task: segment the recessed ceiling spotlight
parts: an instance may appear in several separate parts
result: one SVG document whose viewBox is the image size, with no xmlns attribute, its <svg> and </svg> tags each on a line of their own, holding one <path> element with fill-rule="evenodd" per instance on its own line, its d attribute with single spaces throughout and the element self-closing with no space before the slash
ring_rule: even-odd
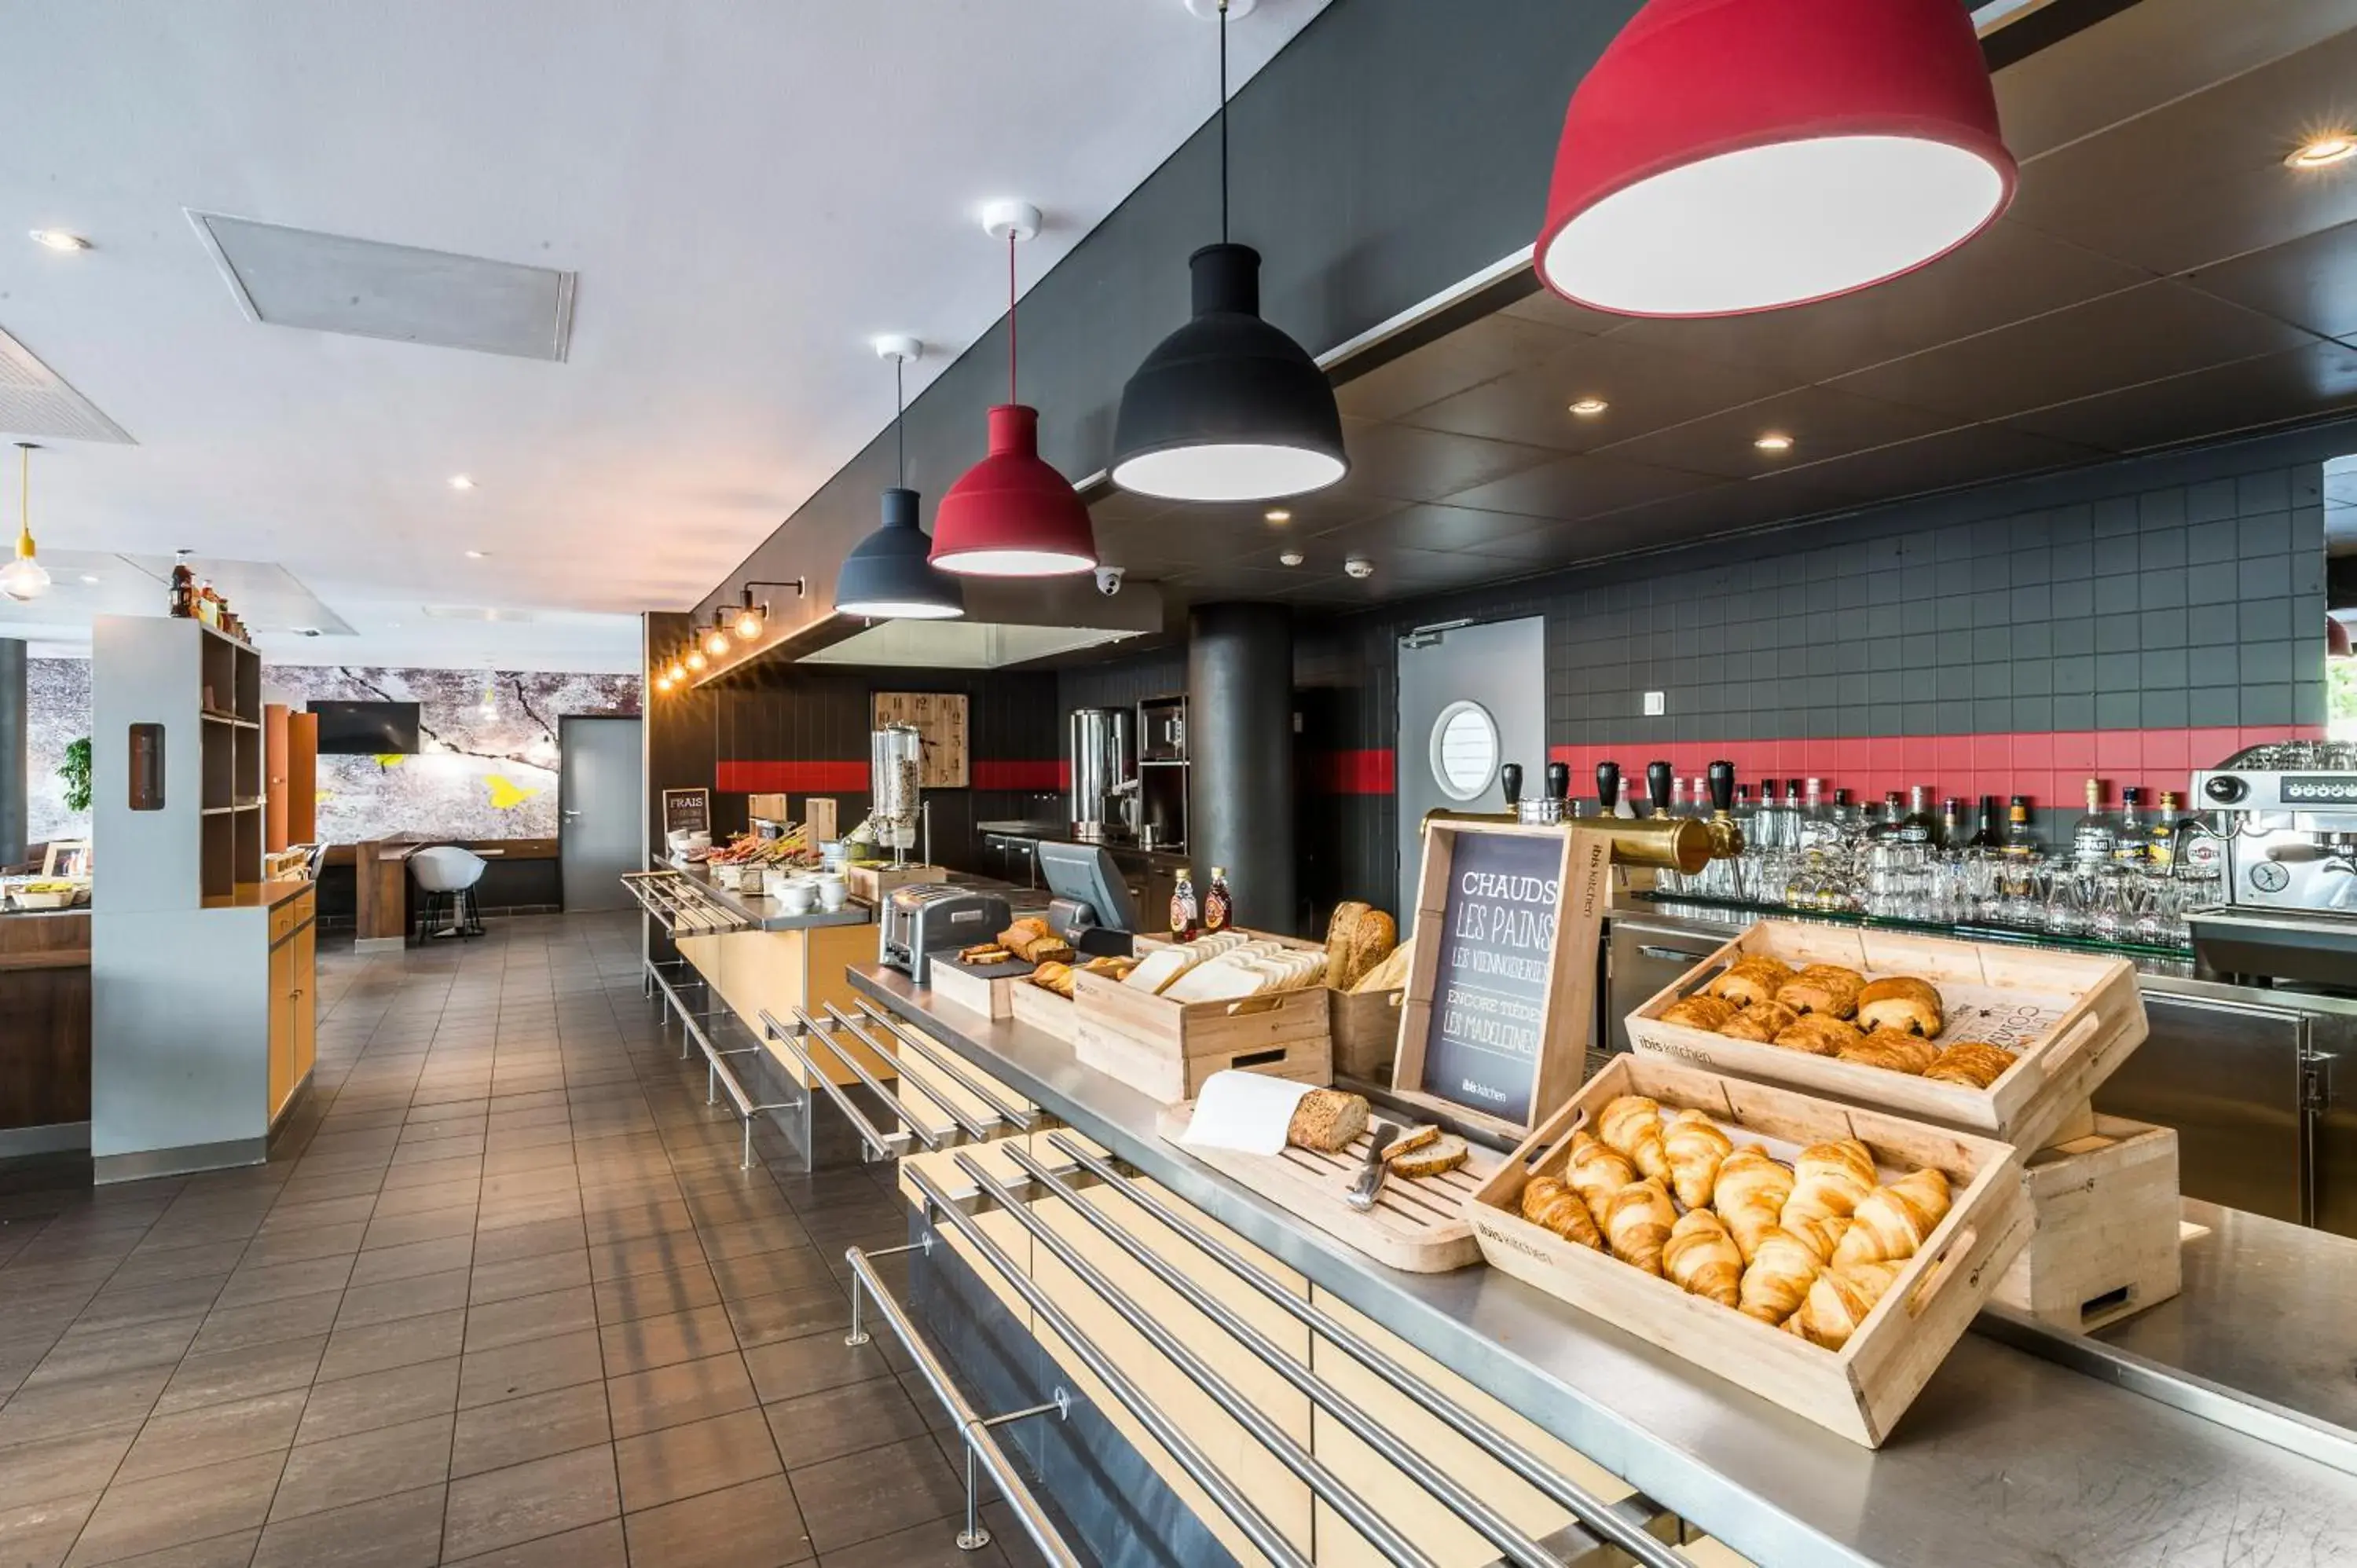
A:
<svg viewBox="0 0 2357 1568">
<path fill-rule="evenodd" d="M 1780 454 L 1791 451 L 1794 446 L 1794 440 L 1791 435 L 1780 433 L 1770 433 L 1760 435 L 1754 443 L 1756 448 L 1764 453 Z"/>
<path fill-rule="evenodd" d="M 2285 158 L 2286 166 L 2301 170 L 2319 168 L 2336 165 L 2357 156 L 2357 134 L 2336 132 L 2312 137 Z"/>
<path fill-rule="evenodd" d="M 1301 552 L 1289 550 L 1281 553 L 1279 558 L 1282 564 L 1288 567 L 1297 567 L 1302 564 L 1305 559 Z"/>
<path fill-rule="evenodd" d="M 1374 562 L 1363 557 L 1351 557 L 1345 560 L 1344 567 L 1346 574 L 1352 578 L 1362 580 L 1372 577 L 1375 570 Z"/>
<path fill-rule="evenodd" d="M 101 581 L 100 577 L 93 575 L 85 574 L 81 576 L 81 582 L 86 585 L 98 585 Z"/>
<path fill-rule="evenodd" d="M 461 491 L 473 490 L 476 487 L 476 482 L 467 474 L 453 475 L 448 481 L 450 488 Z"/>
<path fill-rule="evenodd" d="M 1577 416 L 1585 418 L 1597 416 L 1607 411 L 1610 404 L 1605 400 L 1592 396 L 1578 399 L 1568 405 L 1568 412 Z"/>
<path fill-rule="evenodd" d="M 1291 522 L 1294 514 L 1286 508 L 1272 508 L 1265 511 L 1265 516 L 1266 521 L 1272 524 L 1281 525 Z"/>
<path fill-rule="evenodd" d="M 466 558 L 472 560 L 481 560 L 487 558 L 488 553 L 480 550 L 469 549 L 465 552 Z"/>
<path fill-rule="evenodd" d="M 30 238 L 36 242 L 50 250 L 62 252 L 86 252 L 93 248 L 88 239 L 67 231 L 49 229 L 30 231 Z"/>
</svg>

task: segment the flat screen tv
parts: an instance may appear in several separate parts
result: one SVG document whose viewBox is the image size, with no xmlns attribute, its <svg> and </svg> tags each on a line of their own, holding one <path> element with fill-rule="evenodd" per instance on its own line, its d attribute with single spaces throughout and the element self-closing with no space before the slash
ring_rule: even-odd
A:
<svg viewBox="0 0 2357 1568">
<path fill-rule="evenodd" d="M 420 710 L 417 703 L 371 701 L 314 701 L 307 707 L 318 719 L 317 751 L 322 754 L 404 755 L 420 751 Z"/>
</svg>

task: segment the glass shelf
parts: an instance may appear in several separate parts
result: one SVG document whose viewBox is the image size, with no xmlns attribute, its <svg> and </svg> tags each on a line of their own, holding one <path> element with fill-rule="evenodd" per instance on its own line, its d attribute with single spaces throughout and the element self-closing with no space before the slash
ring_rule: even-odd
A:
<svg viewBox="0 0 2357 1568">
<path fill-rule="evenodd" d="M 1688 907 L 1702 910 L 1725 911 L 1758 918 L 1775 918 L 1939 936 L 1970 941 L 1992 941 L 2141 959 L 2190 962 L 2194 956 L 2190 949 L 2106 940 L 2087 937 L 2052 934 L 2040 929 L 1988 923 L 1936 923 L 1845 911 L 1814 909 L 1722 899 L 1685 893 L 1669 894 L 1641 892 L 1631 896 L 1636 900 L 1663 908 Z"/>
</svg>

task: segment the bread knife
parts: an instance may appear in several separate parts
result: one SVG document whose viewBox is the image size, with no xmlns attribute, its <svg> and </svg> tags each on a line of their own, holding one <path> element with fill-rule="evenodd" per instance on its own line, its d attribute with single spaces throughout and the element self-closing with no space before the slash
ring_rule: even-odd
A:
<svg viewBox="0 0 2357 1568">
<path fill-rule="evenodd" d="M 1385 1156 L 1388 1148 L 1401 1134 L 1401 1128 L 1392 1123 L 1378 1122 L 1371 1127 L 1369 1148 L 1363 1164 L 1346 1194 L 1346 1201 L 1354 1210 L 1366 1211 L 1373 1208 L 1387 1174 Z"/>
</svg>

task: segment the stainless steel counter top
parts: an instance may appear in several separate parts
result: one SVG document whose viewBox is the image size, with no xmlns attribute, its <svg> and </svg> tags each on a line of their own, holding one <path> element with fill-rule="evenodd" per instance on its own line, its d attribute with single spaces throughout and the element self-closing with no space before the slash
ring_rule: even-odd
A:
<svg viewBox="0 0 2357 1568">
<path fill-rule="evenodd" d="M 2246 1563 L 2298 1568 L 2357 1563 L 2357 1476 L 1976 1334 L 1960 1342 L 1884 1449 L 1865 1450 L 1501 1274 L 1480 1266 L 1437 1276 L 1403 1274 L 1374 1263 L 1155 1135 L 1156 1102 L 1077 1063 L 1071 1046 L 1031 1027 L 941 1003 L 897 972 L 859 965 L 849 972 L 855 987 L 912 1021 L 1140 1169 L 1764 1568 L 1867 1563 L 1899 1568 L 2073 1568 Z M 2282 1299 L 2236 1297 L 2247 1266 L 2205 1268 L 2189 1252 L 2188 1290 L 2201 1289 L 2200 1320 L 2220 1337 L 2205 1364 L 2222 1369 L 2266 1360 Z M 2346 1321 L 2317 1322 L 2319 1356 L 2337 1346 L 2336 1377 L 2347 1375 Z M 2345 1304 L 2357 1279 L 2286 1287 Z"/>
<path fill-rule="evenodd" d="M 664 869 L 677 869 L 705 896 L 759 930 L 782 931 L 872 923 L 872 910 L 854 899 L 836 911 L 815 910 L 804 915 L 786 914 L 777 901 L 759 894 L 741 893 L 720 886 L 703 865 L 699 865 L 676 867 L 665 865 Z"/>
</svg>

